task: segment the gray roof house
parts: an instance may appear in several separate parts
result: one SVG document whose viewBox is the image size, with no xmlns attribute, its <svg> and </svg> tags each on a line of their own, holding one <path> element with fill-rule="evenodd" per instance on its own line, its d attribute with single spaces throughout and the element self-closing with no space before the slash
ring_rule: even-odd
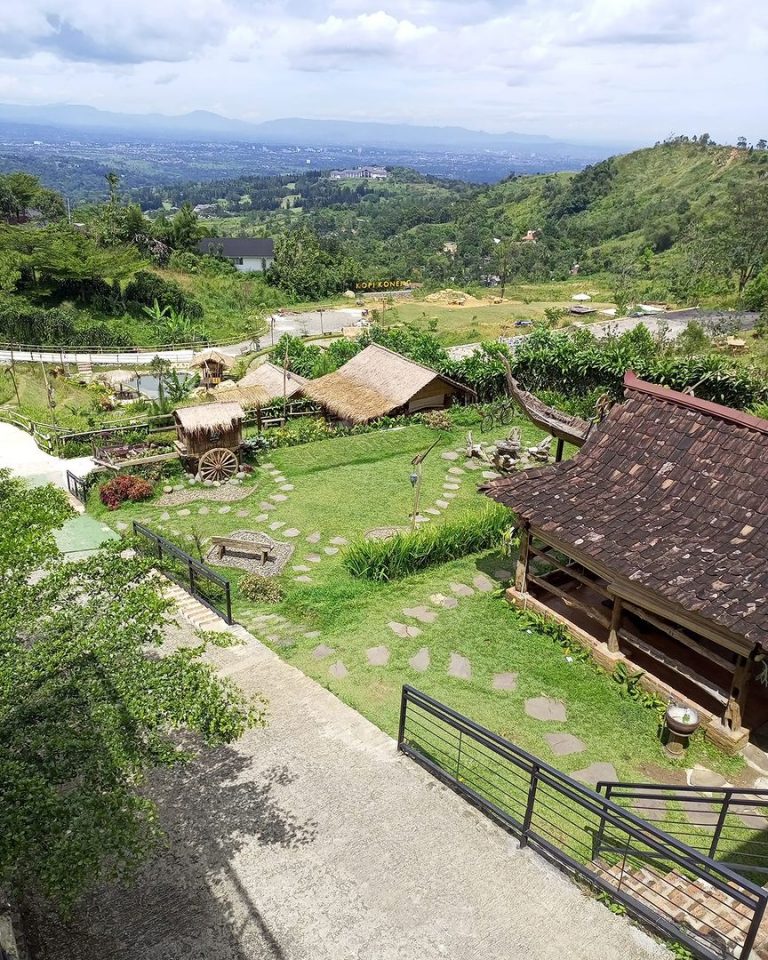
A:
<svg viewBox="0 0 768 960">
<path fill-rule="evenodd" d="M 197 248 L 200 253 L 219 257 L 231 261 L 240 272 L 261 272 L 270 268 L 274 259 L 274 241 L 270 238 L 231 237 L 207 237 L 199 241 Z"/>
</svg>

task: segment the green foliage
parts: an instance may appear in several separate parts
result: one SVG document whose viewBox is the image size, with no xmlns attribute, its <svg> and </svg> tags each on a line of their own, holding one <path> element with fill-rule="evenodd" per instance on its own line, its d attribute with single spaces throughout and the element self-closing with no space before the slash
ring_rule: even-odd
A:
<svg viewBox="0 0 768 960">
<path fill-rule="evenodd" d="M 423 413 L 420 418 L 422 423 L 426 426 L 431 429 L 443 431 L 448 431 L 452 429 L 453 423 L 448 410 L 435 410 Z"/>
<path fill-rule="evenodd" d="M 353 576 L 378 581 L 388 581 L 403 578 L 428 566 L 446 562 L 499 545 L 505 530 L 510 524 L 511 518 L 509 512 L 499 505 L 490 505 L 478 516 L 450 521 L 409 532 L 401 532 L 385 540 L 357 540 L 344 553 L 344 564 Z"/>
<path fill-rule="evenodd" d="M 239 581 L 238 589 L 243 596 L 252 601 L 272 604 L 280 602 L 283 598 L 283 592 L 279 583 L 274 578 L 255 573 L 249 573 Z"/>
<path fill-rule="evenodd" d="M 321 238 L 310 226 L 303 225 L 279 238 L 275 250 L 275 260 L 269 279 L 297 300 L 317 300 L 341 292 L 354 285 L 360 274 L 358 266 L 346 254 L 344 249 L 335 242 Z"/>
<path fill-rule="evenodd" d="M 120 474 L 113 477 L 101 486 L 99 490 L 99 496 L 103 504 L 110 510 L 118 509 L 123 502 L 139 502 L 151 498 L 153 490 L 152 484 L 142 477 L 125 474 Z"/>
<path fill-rule="evenodd" d="M 647 708 L 662 714 L 667 706 L 667 702 L 657 693 L 645 690 L 641 684 L 642 677 L 646 674 L 642 671 L 631 673 L 628 669 L 624 661 L 618 661 L 611 676 L 621 689 L 622 695 L 641 704 Z"/>
<path fill-rule="evenodd" d="M 132 876 L 163 837 L 154 805 L 141 789 L 149 770 L 181 762 L 189 755 L 178 751 L 175 730 L 195 730 L 211 743 L 227 743 L 264 718 L 261 707 L 246 703 L 234 684 L 221 680 L 199 658 L 203 648 L 177 650 L 161 657 L 146 652 L 159 646 L 168 606 L 148 576 L 153 561 L 122 556 L 120 542 L 79 563 L 65 563 L 58 557 L 52 534 L 71 513 L 62 493 L 50 487 L 30 489 L 0 473 L 0 884 L 21 895 L 40 894 L 66 910 L 93 884 L 106 879 L 120 880 Z"/>
<path fill-rule="evenodd" d="M 185 315 L 192 320 L 201 318 L 203 314 L 202 305 L 195 299 L 184 292 L 178 283 L 155 272 L 141 270 L 137 272 L 133 278 L 127 285 L 124 292 L 125 300 L 130 303 L 132 302 L 144 307 L 152 308 L 156 303 Z"/>
</svg>

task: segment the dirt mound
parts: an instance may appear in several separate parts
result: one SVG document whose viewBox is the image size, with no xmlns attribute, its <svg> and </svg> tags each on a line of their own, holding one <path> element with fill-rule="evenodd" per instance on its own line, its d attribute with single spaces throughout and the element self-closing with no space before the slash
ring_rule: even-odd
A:
<svg viewBox="0 0 768 960">
<path fill-rule="evenodd" d="M 424 298 L 426 302 L 461 306 L 476 305 L 481 302 L 476 298 L 460 290 L 449 288 L 444 289 L 428 295 Z"/>
</svg>

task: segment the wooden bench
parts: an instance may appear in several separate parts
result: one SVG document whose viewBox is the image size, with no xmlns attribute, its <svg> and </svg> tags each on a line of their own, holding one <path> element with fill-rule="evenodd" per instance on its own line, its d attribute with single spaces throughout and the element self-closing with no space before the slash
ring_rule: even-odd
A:
<svg viewBox="0 0 768 960">
<path fill-rule="evenodd" d="M 272 543 L 267 541 L 255 542 L 229 537 L 212 537 L 210 542 L 213 547 L 217 548 L 216 558 L 221 560 L 227 551 L 243 554 L 249 557 L 258 558 L 262 564 L 267 563 L 271 556 Z"/>
</svg>

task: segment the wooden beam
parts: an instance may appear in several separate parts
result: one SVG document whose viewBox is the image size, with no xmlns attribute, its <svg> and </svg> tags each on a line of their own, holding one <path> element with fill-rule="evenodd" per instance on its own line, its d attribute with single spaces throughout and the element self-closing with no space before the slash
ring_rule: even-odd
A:
<svg viewBox="0 0 768 960">
<path fill-rule="evenodd" d="M 529 563 L 530 533 L 529 528 L 525 527 L 521 531 L 519 552 L 515 577 L 515 587 L 518 592 L 523 593 L 527 592 L 528 567 Z"/>
<path fill-rule="evenodd" d="M 626 600 L 622 602 L 625 609 L 646 621 L 650 624 L 705 658 L 732 674 L 736 669 L 736 664 L 713 652 L 704 647 L 693 638 L 642 608 Z"/>
<path fill-rule="evenodd" d="M 749 687 L 749 675 L 752 661 L 744 657 L 739 657 L 739 662 L 735 670 L 732 680 L 730 692 L 723 716 L 723 722 L 729 729 L 737 731 L 743 727 L 743 718 Z"/>
<path fill-rule="evenodd" d="M 583 585 L 588 587 L 607 599 L 613 600 L 613 595 L 610 594 L 606 586 L 591 579 L 584 573 L 572 566 L 566 564 L 562 564 L 550 556 L 543 553 L 536 548 L 530 546 L 528 552 L 545 560 L 556 568 L 555 572 L 564 572 L 570 577 Z M 546 578 L 550 574 L 542 575 L 542 579 Z"/>
<path fill-rule="evenodd" d="M 528 582 L 536 585 L 560 598 L 568 606 L 575 607 L 583 612 L 588 616 L 608 629 L 610 626 L 610 619 L 597 608 L 589 605 L 577 599 L 567 592 L 541 578 L 528 573 Z"/>
<path fill-rule="evenodd" d="M 558 437 L 557 440 L 555 454 L 555 462 L 561 462 L 563 455 L 564 441 L 562 437 Z"/>
<path fill-rule="evenodd" d="M 609 630 L 608 647 L 611 652 L 615 653 L 619 653 L 619 639 L 618 632 L 620 628 L 623 610 L 623 602 L 619 597 L 615 597 L 613 605 Z"/>
</svg>

